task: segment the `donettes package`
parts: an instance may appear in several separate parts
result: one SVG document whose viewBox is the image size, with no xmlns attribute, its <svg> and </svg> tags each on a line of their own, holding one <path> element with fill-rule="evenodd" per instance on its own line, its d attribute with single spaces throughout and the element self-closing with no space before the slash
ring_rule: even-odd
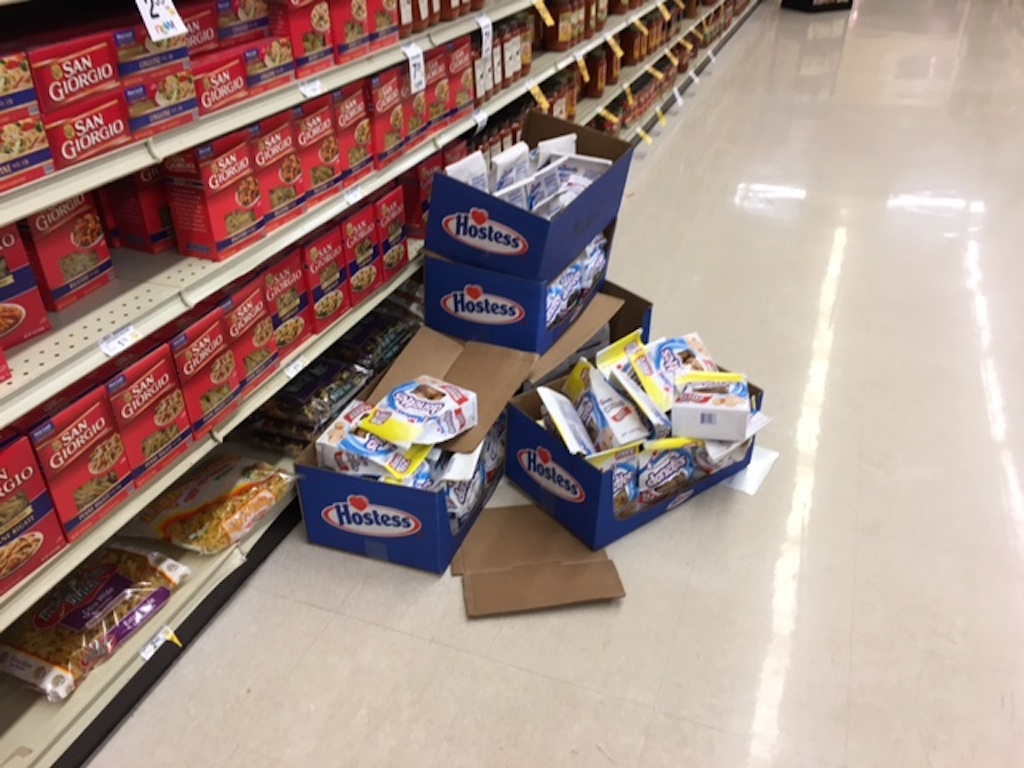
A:
<svg viewBox="0 0 1024 768">
<path fill-rule="evenodd" d="M 97 33 L 73 38 L 31 48 L 27 54 L 41 110 L 46 113 L 71 103 L 119 87 L 118 58 L 113 42 L 113 37 L 108 33 Z"/>
<path fill-rule="evenodd" d="M 379 245 L 374 206 L 366 205 L 345 219 L 341 225 L 344 251 L 350 277 L 349 284 L 350 294 L 353 305 L 358 305 L 381 284 L 382 274 Z"/>
<path fill-rule="evenodd" d="M 284 357 L 313 332 L 312 315 L 301 248 L 295 248 L 281 257 L 263 272 L 265 294 L 269 310 L 273 318 L 273 323 L 279 354 Z"/>
<path fill-rule="evenodd" d="M 159 253 L 172 249 L 175 244 L 175 232 L 166 188 L 160 166 L 151 166 L 114 182 L 105 187 L 122 244 L 129 248 L 149 253 Z"/>
<path fill-rule="evenodd" d="M 113 271 L 100 217 L 91 194 L 81 194 L 38 212 L 20 224 L 23 240 L 30 259 L 41 282 L 40 287 L 45 305 L 52 311 L 63 309 L 110 282 L 113 278 Z"/>
<path fill-rule="evenodd" d="M 0 227 L 0 349 L 9 349 L 50 329 L 51 325 L 39 290 L 36 284 L 33 270 L 16 224 Z"/>
<path fill-rule="evenodd" d="M 43 120 L 55 168 L 61 169 L 92 158 L 131 141 L 128 107 L 123 95 L 118 91 L 110 91 L 94 97 L 77 101 L 67 107 L 48 113 Z"/>
<path fill-rule="evenodd" d="M 341 231 L 338 226 L 332 226 L 316 233 L 303 243 L 302 252 L 306 273 L 309 297 L 313 312 L 314 331 L 320 332 L 338 320 L 351 306 L 348 279 L 348 271 L 345 259 Z"/>
</svg>

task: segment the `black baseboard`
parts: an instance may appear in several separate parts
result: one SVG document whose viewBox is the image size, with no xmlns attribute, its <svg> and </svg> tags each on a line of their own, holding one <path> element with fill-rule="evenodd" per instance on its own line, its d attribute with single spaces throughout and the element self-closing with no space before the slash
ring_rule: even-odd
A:
<svg viewBox="0 0 1024 768">
<path fill-rule="evenodd" d="M 783 8 L 812 13 L 832 11 L 851 10 L 853 5 L 853 0 L 782 0 L 781 7 Z"/>
</svg>

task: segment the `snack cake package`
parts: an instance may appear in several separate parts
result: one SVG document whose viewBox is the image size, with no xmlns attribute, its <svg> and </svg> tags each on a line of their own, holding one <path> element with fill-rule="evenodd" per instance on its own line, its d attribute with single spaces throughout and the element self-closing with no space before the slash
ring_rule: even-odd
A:
<svg viewBox="0 0 1024 768">
<path fill-rule="evenodd" d="M 602 451 L 622 446 L 648 438 L 649 434 L 631 403 L 614 389 L 597 369 L 585 359 L 580 359 L 564 384 L 564 392 L 572 402 L 598 450 Z"/>
<path fill-rule="evenodd" d="M 396 387 L 379 403 L 360 425 L 366 431 L 390 442 L 405 445 L 413 444 L 432 445 L 449 440 L 473 428 L 477 422 L 477 398 L 475 393 L 430 376 L 421 376 L 416 379 Z"/>
<path fill-rule="evenodd" d="M 690 372 L 679 373 L 676 380 L 677 393 L 671 414 L 674 435 L 710 440 L 733 441 L 742 441 L 746 438 L 751 412 L 751 401 L 749 389 L 746 379 L 743 375 L 723 372 Z"/>
</svg>

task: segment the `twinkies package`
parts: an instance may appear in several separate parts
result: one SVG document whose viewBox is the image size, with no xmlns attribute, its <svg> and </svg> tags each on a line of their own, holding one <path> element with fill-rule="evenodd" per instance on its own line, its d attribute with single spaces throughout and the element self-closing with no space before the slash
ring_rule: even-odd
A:
<svg viewBox="0 0 1024 768">
<path fill-rule="evenodd" d="M 633 405 L 617 391 L 589 361 L 581 359 L 567 378 L 563 391 L 569 397 L 598 450 L 602 451 L 623 446 L 648 438 L 649 434 Z"/>
<path fill-rule="evenodd" d="M 360 424 L 366 431 L 390 442 L 407 445 L 413 444 L 432 445 L 452 439 L 477 425 L 477 398 L 476 393 L 430 376 L 420 376 L 393 389 Z"/>
</svg>

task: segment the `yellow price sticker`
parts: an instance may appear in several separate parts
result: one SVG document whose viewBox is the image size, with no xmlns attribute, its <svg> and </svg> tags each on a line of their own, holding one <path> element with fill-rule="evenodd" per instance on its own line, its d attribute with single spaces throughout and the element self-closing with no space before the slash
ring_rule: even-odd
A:
<svg viewBox="0 0 1024 768">
<path fill-rule="evenodd" d="M 545 0 L 533 0 L 534 5 L 541 17 L 545 26 L 550 27 L 554 26 L 555 22 L 553 17 L 546 5 Z"/>
<path fill-rule="evenodd" d="M 688 41 L 689 40 L 683 39 L 681 42 L 685 47 L 688 51 L 692 52 L 693 50 L 693 44 Z"/>
<path fill-rule="evenodd" d="M 608 45 L 612 50 L 615 56 L 620 59 L 624 57 L 624 52 L 614 36 L 609 35 L 605 37 Z"/>
<path fill-rule="evenodd" d="M 648 27 L 639 19 L 633 20 L 633 25 L 644 35 L 648 35 L 649 31 Z"/>
<path fill-rule="evenodd" d="M 582 55 L 577 54 L 575 58 L 578 67 L 584 83 L 589 83 L 591 79 L 585 59 Z"/>
<path fill-rule="evenodd" d="M 624 92 L 626 96 L 627 104 L 631 107 L 635 102 L 631 87 L 628 83 L 623 88 Z"/>
<path fill-rule="evenodd" d="M 704 36 L 699 29 L 695 29 L 691 31 L 693 32 L 693 34 L 697 37 L 699 41 L 703 42 L 704 40 Z"/>
<path fill-rule="evenodd" d="M 666 22 L 670 21 L 671 15 L 664 3 L 659 3 L 657 7 L 663 18 Z"/>
<path fill-rule="evenodd" d="M 664 78 L 664 74 L 652 66 L 649 65 L 645 67 L 645 71 L 657 80 L 661 82 Z"/>
<path fill-rule="evenodd" d="M 659 123 L 663 126 L 667 125 L 667 121 L 661 107 L 656 108 L 656 113 Z"/>
<path fill-rule="evenodd" d="M 666 51 L 666 56 L 674 66 L 678 67 L 679 61 L 677 57 L 670 51 Z"/>
<path fill-rule="evenodd" d="M 598 114 L 605 119 L 613 124 L 617 124 L 620 122 L 618 117 L 604 108 L 599 110 Z"/>
<path fill-rule="evenodd" d="M 528 86 L 529 91 L 543 111 L 548 111 L 550 108 L 550 103 L 540 87 L 535 83 L 530 83 Z"/>
<path fill-rule="evenodd" d="M 649 145 L 653 144 L 653 140 L 649 134 L 642 128 L 638 128 L 637 133 L 642 140 Z"/>
<path fill-rule="evenodd" d="M 676 5 L 679 9 L 680 10 L 685 12 L 685 5 L 683 1 L 684 0 L 674 0 L 674 1 Z"/>
</svg>

